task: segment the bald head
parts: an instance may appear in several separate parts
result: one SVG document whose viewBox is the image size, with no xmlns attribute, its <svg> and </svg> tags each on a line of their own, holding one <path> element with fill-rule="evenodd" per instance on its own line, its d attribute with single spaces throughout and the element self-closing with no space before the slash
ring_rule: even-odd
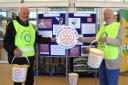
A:
<svg viewBox="0 0 128 85">
<path fill-rule="evenodd" d="M 113 13 L 113 10 L 109 8 L 108 8 L 104 10 L 104 14 L 105 12 L 109 12 Z"/>
<path fill-rule="evenodd" d="M 24 7 L 20 7 L 18 11 L 18 15 L 21 21 L 25 23 L 28 21 L 29 17 L 29 11 L 28 7 L 22 6 Z"/>
<path fill-rule="evenodd" d="M 109 8 L 107 9 L 105 9 L 103 13 L 104 13 L 104 21 L 107 23 L 109 23 L 114 20 L 113 14 L 113 10 Z"/>
</svg>

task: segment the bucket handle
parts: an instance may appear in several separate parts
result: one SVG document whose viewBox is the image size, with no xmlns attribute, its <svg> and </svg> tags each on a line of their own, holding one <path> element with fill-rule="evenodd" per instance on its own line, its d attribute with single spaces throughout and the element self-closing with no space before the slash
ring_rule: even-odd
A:
<svg viewBox="0 0 128 85">
<path fill-rule="evenodd" d="M 93 43 L 98 42 L 97 40 L 93 40 L 89 46 L 89 49 Z M 104 44 L 107 49 L 107 46 L 105 42 Z"/>
<path fill-rule="evenodd" d="M 89 49 L 94 42 L 99 42 L 97 40 L 93 40 L 89 46 Z M 107 32 L 103 32 L 100 37 L 101 38 L 104 33 L 106 37 L 108 36 Z M 104 44 L 107 49 L 107 46 L 105 42 L 104 43 Z"/>
<path fill-rule="evenodd" d="M 13 62 L 16 58 L 16 56 L 14 56 L 12 60 L 11 64 L 13 64 Z M 30 65 L 29 59 L 26 57 L 25 57 L 29 65 Z"/>
<path fill-rule="evenodd" d="M 98 42 L 97 40 L 93 40 L 89 46 L 89 49 L 93 43 Z"/>
</svg>

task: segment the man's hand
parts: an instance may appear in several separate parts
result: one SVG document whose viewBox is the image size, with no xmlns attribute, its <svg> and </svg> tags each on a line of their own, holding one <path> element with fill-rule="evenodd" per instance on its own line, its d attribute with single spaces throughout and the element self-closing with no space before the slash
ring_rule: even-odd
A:
<svg viewBox="0 0 128 85">
<path fill-rule="evenodd" d="M 14 56 L 19 57 L 23 56 L 22 55 L 22 53 L 20 49 L 16 48 L 14 51 Z"/>
<path fill-rule="evenodd" d="M 89 53 L 89 49 L 91 48 L 85 48 L 86 53 Z"/>
<path fill-rule="evenodd" d="M 100 38 L 98 41 L 101 43 L 106 43 L 106 38 Z"/>
<path fill-rule="evenodd" d="M 56 38 L 54 37 L 55 38 L 51 38 L 51 42 L 56 42 Z"/>
<path fill-rule="evenodd" d="M 78 37 L 78 41 L 80 41 L 81 42 L 83 37 Z"/>
</svg>

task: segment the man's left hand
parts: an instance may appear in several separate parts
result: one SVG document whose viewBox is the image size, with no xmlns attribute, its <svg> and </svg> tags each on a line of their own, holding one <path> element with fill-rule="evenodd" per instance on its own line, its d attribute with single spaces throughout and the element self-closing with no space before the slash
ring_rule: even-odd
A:
<svg viewBox="0 0 128 85">
<path fill-rule="evenodd" d="M 56 38 L 54 37 L 55 38 L 51 38 L 51 42 L 56 42 Z"/>
<path fill-rule="evenodd" d="M 101 43 L 106 43 L 106 38 L 100 38 L 98 41 Z"/>
</svg>

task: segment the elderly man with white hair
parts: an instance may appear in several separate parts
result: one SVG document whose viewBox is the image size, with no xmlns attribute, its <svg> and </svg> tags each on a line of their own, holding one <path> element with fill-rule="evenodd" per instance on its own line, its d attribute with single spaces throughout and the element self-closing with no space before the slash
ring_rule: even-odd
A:
<svg viewBox="0 0 128 85">
<path fill-rule="evenodd" d="M 25 83 L 25 85 L 33 85 L 34 81 L 34 76 L 33 69 L 35 57 L 35 44 L 38 43 L 42 43 L 46 44 L 52 42 L 56 41 L 55 40 L 55 38 L 43 37 L 40 36 L 36 31 L 35 27 L 30 23 L 29 22 L 29 11 L 28 7 L 23 6 L 21 7 L 20 7 L 18 11 L 18 15 L 15 20 L 13 20 L 8 24 L 4 39 L 4 48 L 7 50 L 8 54 L 8 59 L 9 63 L 11 63 L 13 58 L 15 57 L 15 59 L 13 63 L 16 64 L 20 64 L 20 65 L 24 64 L 28 64 L 26 58 L 24 57 L 27 57 L 30 63 L 30 65 L 28 69 L 27 76 Z M 14 82 L 14 85 L 23 85 L 20 83 Z"/>
<path fill-rule="evenodd" d="M 89 38 L 91 37 L 81 37 L 78 39 L 82 42 L 90 42 L 95 39 L 98 41 L 98 49 L 103 50 L 105 52 L 105 56 L 104 59 L 101 64 L 99 70 L 99 79 L 100 85 L 118 85 L 119 73 L 120 73 L 121 59 L 121 46 L 123 42 L 125 34 L 124 31 L 124 29 L 120 23 L 115 21 L 114 20 L 113 10 L 109 8 L 107 9 L 105 9 L 103 13 L 105 24 L 101 25 L 99 30 L 95 37 Z M 103 43 L 106 43 L 107 47 L 103 45 L 105 44 Z"/>
</svg>

